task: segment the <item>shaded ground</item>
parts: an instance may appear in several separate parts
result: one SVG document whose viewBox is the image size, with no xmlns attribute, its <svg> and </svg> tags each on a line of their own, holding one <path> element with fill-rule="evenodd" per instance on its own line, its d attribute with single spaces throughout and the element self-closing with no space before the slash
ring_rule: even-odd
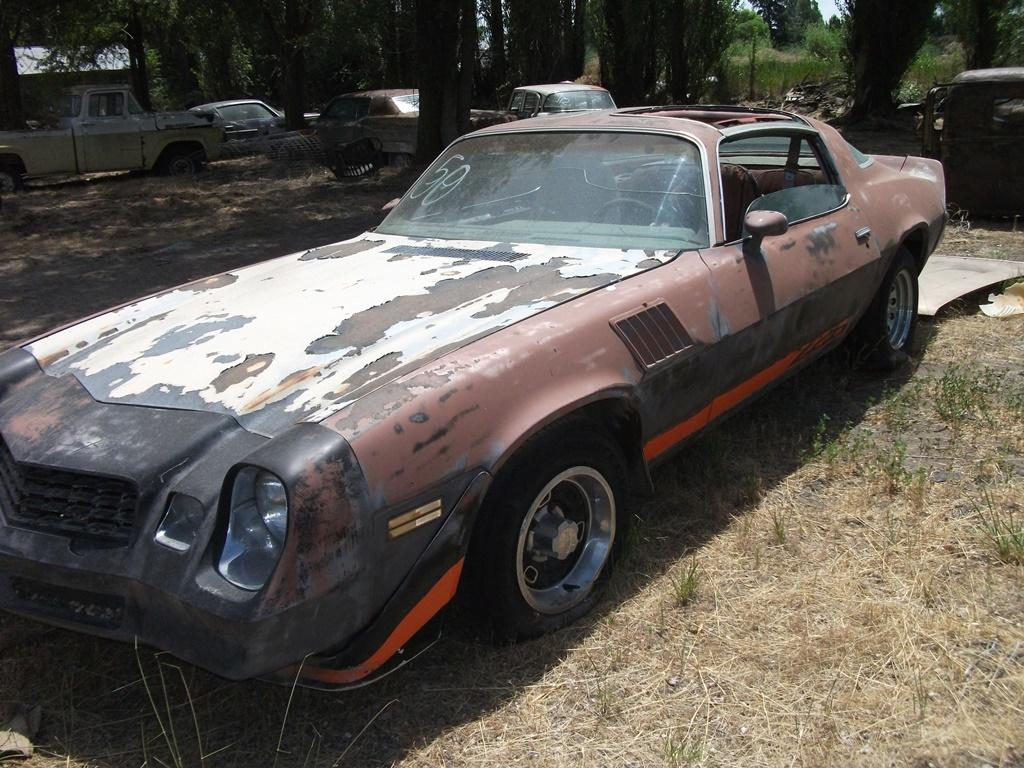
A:
<svg viewBox="0 0 1024 768">
<path fill-rule="evenodd" d="M 409 667 L 369 688 L 341 694 L 289 690 L 257 682 L 229 683 L 157 654 L 0 615 L 0 721 L 17 701 L 43 706 L 41 749 L 27 766 L 347 766 L 532 765 L 541 766 L 1024 765 L 1024 567 L 1001 533 L 1024 521 L 1024 320 L 992 320 L 978 314 L 973 296 L 921 324 L 917 362 L 890 379 L 854 372 L 833 358 L 816 365 L 686 450 L 657 474 L 658 498 L 639 507 L 622 566 L 597 614 L 549 638 L 498 649 L 476 640 L 465 616 L 450 622 L 444 639 Z M 0 344 L 158 287 L 352 234 L 376 220 L 378 207 L 409 181 L 395 177 L 343 185 L 319 174 L 274 180 L 262 165 L 219 168 L 195 185 L 143 178 L 33 191 L 3 208 L 0 229 Z M 999 223 L 952 226 L 941 252 L 1024 259 L 1024 236 Z M 864 151 L 888 151 L 913 137 L 864 134 L 854 140 Z"/>
<path fill-rule="evenodd" d="M 4 198 L 0 220 L 0 348 L 82 316 L 188 280 L 359 234 L 382 219 L 381 204 L 402 193 L 416 174 L 396 174 L 387 169 L 377 178 L 340 182 L 320 167 L 291 174 L 286 167 L 255 158 L 214 164 L 194 181 L 131 175 L 108 176 L 60 184 L 36 184 L 28 193 Z"/>
</svg>

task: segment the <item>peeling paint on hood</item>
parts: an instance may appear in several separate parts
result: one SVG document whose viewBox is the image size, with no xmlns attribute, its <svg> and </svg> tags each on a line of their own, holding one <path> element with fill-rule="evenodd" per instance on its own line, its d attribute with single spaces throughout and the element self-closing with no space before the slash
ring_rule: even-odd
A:
<svg viewBox="0 0 1024 768">
<path fill-rule="evenodd" d="M 74 375 L 98 401 L 228 413 L 252 432 L 272 436 L 300 421 L 318 421 L 348 406 L 362 395 L 452 349 L 570 299 L 670 260 L 672 252 L 422 239 L 367 233 L 359 238 L 284 257 L 181 287 L 95 317 L 26 346 L 49 376 Z"/>
</svg>

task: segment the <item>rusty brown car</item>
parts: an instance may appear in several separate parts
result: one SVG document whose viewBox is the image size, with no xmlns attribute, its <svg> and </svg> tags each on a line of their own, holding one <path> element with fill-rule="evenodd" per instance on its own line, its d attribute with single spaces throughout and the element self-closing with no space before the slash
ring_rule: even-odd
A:
<svg viewBox="0 0 1024 768">
<path fill-rule="evenodd" d="M 361 685 L 404 663 L 435 635 L 438 617 L 460 590 L 498 638 L 525 638 L 572 623 L 598 601 L 624 537 L 629 496 L 653 492 L 650 469 L 690 439 L 852 335 L 869 362 L 889 368 L 906 356 L 915 327 L 918 274 L 941 236 L 945 219 L 941 165 L 930 159 L 864 156 L 824 124 L 775 110 L 673 107 L 556 117 L 495 126 L 458 139 L 430 166 L 376 230 L 352 239 L 194 282 L 81 321 L 0 354 L 0 606 L 20 614 L 118 640 L 138 639 L 229 678 L 273 676 L 322 687 Z"/>
</svg>

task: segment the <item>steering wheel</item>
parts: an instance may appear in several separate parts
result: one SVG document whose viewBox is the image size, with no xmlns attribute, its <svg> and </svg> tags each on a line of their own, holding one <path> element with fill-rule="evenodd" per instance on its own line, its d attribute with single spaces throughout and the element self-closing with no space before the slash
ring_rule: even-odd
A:
<svg viewBox="0 0 1024 768">
<path fill-rule="evenodd" d="M 658 214 L 657 208 L 648 203 L 631 197 L 616 197 L 602 204 L 597 212 L 601 221 L 605 221 L 609 218 L 608 213 L 619 208 L 620 213 L 615 222 L 608 223 L 633 224 L 643 225 L 652 223 Z M 632 211 L 632 215 L 625 215 L 628 211 Z"/>
</svg>

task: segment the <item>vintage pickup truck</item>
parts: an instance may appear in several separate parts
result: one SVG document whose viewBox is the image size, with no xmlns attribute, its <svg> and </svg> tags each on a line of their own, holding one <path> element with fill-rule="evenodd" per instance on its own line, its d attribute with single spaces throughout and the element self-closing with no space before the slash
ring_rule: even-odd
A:
<svg viewBox="0 0 1024 768">
<path fill-rule="evenodd" d="M 188 175 L 197 172 L 206 161 L 219 158 L 222 129 L 212 125 L 209 117 L 188 113 L 148 113 L 140 107 L 128 86 L 74 88 L 60 99 L 58 124 L 55 128 L 18 132 L 0 132 L 0 192 L 12 192 L 21 187 L 24 179 L 49 175 L 131 170 L 154 170 L 171 175 Z"/>
</svg>

